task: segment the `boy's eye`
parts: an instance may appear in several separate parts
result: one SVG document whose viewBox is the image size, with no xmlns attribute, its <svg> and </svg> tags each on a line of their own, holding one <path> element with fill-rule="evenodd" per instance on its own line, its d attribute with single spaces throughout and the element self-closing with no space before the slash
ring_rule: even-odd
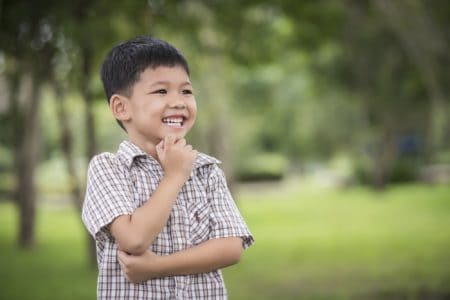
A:
<svg viewBox="0 0 450 300">
<path fill-rule="evenodd" d="M 167 90 L 163 89 L 159 89 L 155 91 L 154 90 L 153 94 L 167 94 Z"/>
<path fill-rule="evenodd" d="M 186 95 L 190 95 L 193 94 L 193 91 L 188 89 L 184 89 L 186 90 L 182 90 L 182 94 Z"/>
</svg>

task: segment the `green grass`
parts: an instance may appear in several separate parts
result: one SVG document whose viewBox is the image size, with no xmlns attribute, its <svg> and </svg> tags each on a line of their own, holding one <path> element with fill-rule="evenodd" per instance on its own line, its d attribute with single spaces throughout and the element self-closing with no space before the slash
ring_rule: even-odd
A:
<svg viewBox="0 0 450 300">
<path fill-rule="evenodd" d="M 36 232 L 38 243 L 32 251 L 21 250 L 16 245 L 17 221 L 17 211 L 12 204 L 0 204 L 0 299 L 37 299 L 63 299 L 68 300 L 95 299 L 96 279 L 96 270 L 88 267 L 88 261 L 86 253 L 86 240 L 81 223 L 75 211 L 69 208 L 56 210 L 48 208 L 40 208 L 37 217 Z"/>
<path fill-rule="evenodd" d="M 450 298 L 450 187 L 410 185 L 393 187 L 382 193 L 363 188 L 354 188 L 346 190 L 327 190 L 299 188 L 292 184 L 286 187 L 248 189 L 235 194 L 243 215 L 256 239 L 255 244 L 246 251 L 240 263 L 225 270 L 224 275 L 231 299 L 446 299 Z M 38 212 L 37 227 L 38 246 L 32 251 L 19 250 L 15 245 L 17 214 L 13 204 L 0 204 L 0 299 L 95 299 L 96 271 L 87 269 L 85 236 L 77 213 L 70 208 L 60 209 L 41 207 Z"/>
<path fill-rule="evenodd" d="M 277 191 L 263 190 L 256 195 L 248 192 L 239 195 L 240 205 L 256 239 L 254 246 L 247 251 L 241 263 L 225 272 L 232 299 L 421 299 L 428 296 L 450 297 L 450 187 L 403 186 L 394 187 L 383 193 L 360 188 L 339 191 L 323 190 L 289 191 L 277 197 Z"/>
</svg>

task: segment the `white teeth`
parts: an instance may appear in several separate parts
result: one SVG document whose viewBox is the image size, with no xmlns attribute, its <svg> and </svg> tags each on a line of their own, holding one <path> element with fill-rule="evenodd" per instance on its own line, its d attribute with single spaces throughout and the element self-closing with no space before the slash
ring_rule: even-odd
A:
<svg viewBox="0 0 450 300">
<path fill-rule="evenodd" d="M 183 122 L 183 118 L 165 118 L 164 117 L 163 122 L 168 123 L 179 123 Z"/>
<path fill-rule="evenodd" d="M 178 117 L 172 118 L 168 117 L 170 118 L 163 118 L 162 121 L 166 124 L 170 126 L 172 126 L 181 127 L 183 124 L 183 119 L 182 117 Z"/>
</svg>

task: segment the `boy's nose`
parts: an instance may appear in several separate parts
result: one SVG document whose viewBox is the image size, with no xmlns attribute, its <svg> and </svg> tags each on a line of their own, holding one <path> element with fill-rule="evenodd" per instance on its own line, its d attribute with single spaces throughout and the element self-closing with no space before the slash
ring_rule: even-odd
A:
<svg viewBox="0 0 450 300">
<path fill-rule="evenodd" d="M 186 108 L 186 104 L 185 103 L 182 99 L 178 98 L 173 99 L 169 104 L 169 105 L 171 108 L 182 109 Z"/>
</svg>

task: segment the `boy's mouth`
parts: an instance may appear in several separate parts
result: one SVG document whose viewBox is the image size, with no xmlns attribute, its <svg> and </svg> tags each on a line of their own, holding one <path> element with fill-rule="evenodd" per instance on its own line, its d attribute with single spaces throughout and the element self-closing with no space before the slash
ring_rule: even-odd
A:
<svg viewBox="0 0 450 300">
<path fill-rule="evenodd" d="M 162 119 L 162 122 L 167 125 L 171 127 L 182 127 L 184 123 L 186 118 L 183 116 L 174 116 L 170 117 L 166 117 Z"/>
</svg>

